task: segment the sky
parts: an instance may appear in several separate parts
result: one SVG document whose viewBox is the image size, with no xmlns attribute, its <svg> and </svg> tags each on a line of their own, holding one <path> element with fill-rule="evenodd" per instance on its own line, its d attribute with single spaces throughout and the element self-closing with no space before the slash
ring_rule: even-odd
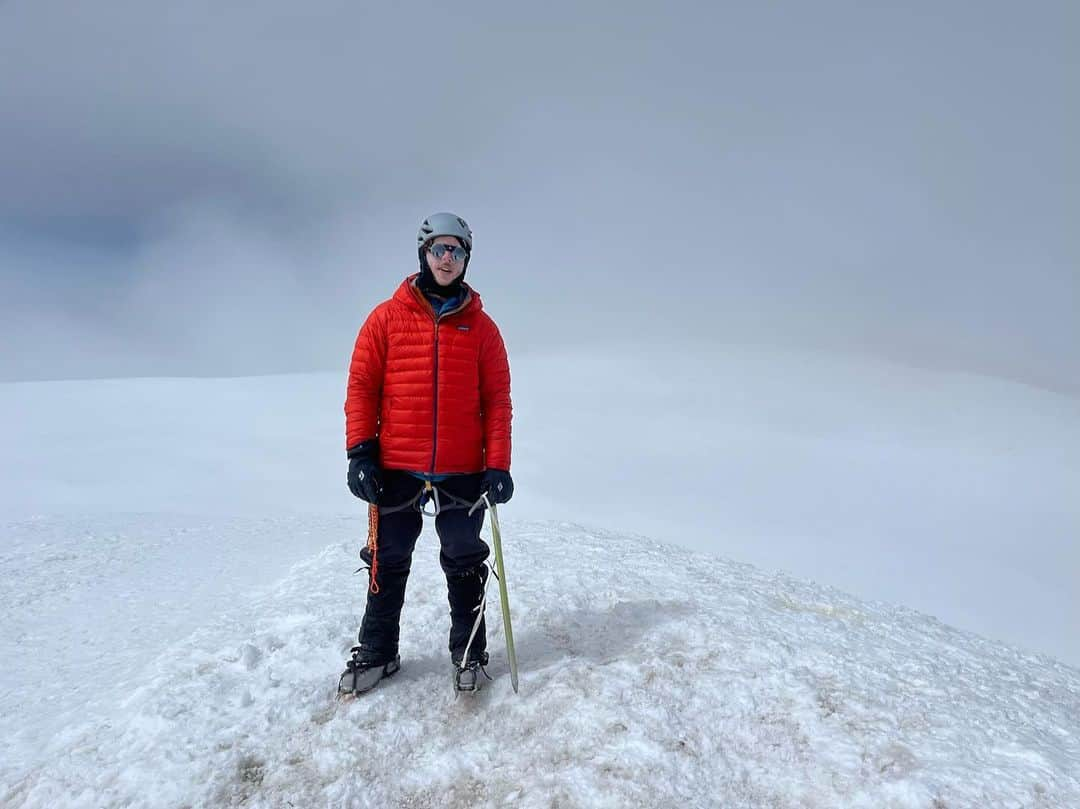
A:
<svg viewBox="0 0 1080 809">
<path fill-rule="evenodd" d="M 258 7 L 111 1 L 91 6 L 10 0 L 0 9 L 0 341 L 0 380 L 162 375 L 230 375 L 344 369 L 355 332 L 366 313 L 415 267 L 415 228 L 431 212 L 450 209 L 470 220 L 477 244 L 467 275 L 503 329 L 512 354 L 598 343 L 626 347 L 662 344 L 795 346 L 882 357 L 916 366 L 991 374 L 1074 395 L 1080 391 L 1080 238 L 1074 225 L 1080 210 L 1077 8 L 1069 3 L 905 4 L 639 3 L 615 16 L 607 3 L 445 4 L 265 3 Z"/>
</svg>

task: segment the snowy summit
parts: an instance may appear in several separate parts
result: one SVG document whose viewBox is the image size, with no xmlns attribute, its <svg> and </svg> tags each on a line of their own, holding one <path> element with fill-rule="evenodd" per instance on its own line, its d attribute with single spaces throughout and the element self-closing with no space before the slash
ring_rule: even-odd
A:
<svg viewBox="0 0 1080 809">
<path fill-rule="evenodd" d="M 856 600 L 840 592 L 672 547 L 561 523 L 504 522 L 521 685 L 516 696 L 510 686 L 497 608 L 489 610 L 493 681 L 478 695 L 454 699 L 441 642 L 448 622 L 432 531 L 422 535 L 403 619 L 401 672 L 365 697 L 343 703 L 335 695 L 337 673 L 363 603 L 351 569 L 357 542 L 338 541 L 300 565 L 255 602 L 231 609 L 157 658 L 140 687 L 104 715 L 63 728 L 23 772 L 5 768 L 2 805 L 31 807 L 194 806 L 527 806 L 965 807 L 1080 806 L 1080 672 L 965 633 L 909 610 Z M 252 526 L 222 523 L 220 537 L 238 536 Z M 315 529 L 348 533 L 355 525 L 329 523 Z M 299 523 L 277 525 L 282 533 L 301 529 Z"/>
<path fill-rule="evenodd" d="M 364 575 L 354 575 L 368 520 L 345 487 L 340 435 L 342 375 L 320 374 L 240 379 L 148 379 L 0 385 L 0 423 L 8 424 L 0 493 L 0 807 L 653 807 L 1080 807 L 1080 670 L 949 625 L 987 608 L 984 591 L 997 592 L 998 613 L 1028 608 L 1015 627 L 1058 624 L 1032 643 L 1069 652 L 1069 614 L 1050 609 L 1069 580 L 1067 546 L 1077 516 L 1069 493 L 1080 437 L 1074 402 L 997 382 L 813 357 L 734 352 L 716 357 L 535 357 L 520 361 L 519 494 L 500 512 L 520 677 L 518 695 L 511 688 L 495 586 L 488 591 L 490 675 L 481 693 L 454 698 L 446 646 L 448 599 L 430 523 L 419 541 L 403 615 L 400 672 L 360 699 L 339 702 L 335 688 L 364 608 Z M 593 463 L 619 454 L 640 413 L 669 412 L 677 455 L 637 448 L 649 477 L 635 464 Z M 811 582 L 821 572 L 863 577 L 862 599 Z M 716 379 L 687 398 L 659 380 L 699 378 L 703 367 Z M 594 403 L 622 401 L 622 411 L 565 402 L 567 383 Z M 920 612 L 886 602 L 916 603 L 925 593 L 940 599 Z M 897 581 L 865 575 L 871 560 Z M 1006 553 L 1026 526 L 1024 553 Z M 695 548 L 662 542 L 665 529 Z M 725 379 L 744 380 L 735 397 Z"/>
</svg>

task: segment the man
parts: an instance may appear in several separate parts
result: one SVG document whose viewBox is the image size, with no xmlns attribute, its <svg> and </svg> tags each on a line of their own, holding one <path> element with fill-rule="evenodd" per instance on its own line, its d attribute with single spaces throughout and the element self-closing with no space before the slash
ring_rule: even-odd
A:
<svg viewBox="0 0 1080 809">
<path fill-rule="evenodd" d="M 400 668 L 398 649 L 400 616 L 414 547 L 422 527 L 422 513 L 433 514 L 441 546 L 440 563 L 446 576 L 451 616 L 449 646 L 457 691 L 478 691 L 478 672 L 488 661 L 483 610 L 489 548 L 479 535 L 484 519 L 483 505 L 469 513 L 485 492 L 492 503 L 504 503 L 512 497 L 510 372 L 503 340 L 493 320 L 484 312 L 480 298 L 464 280 L 473 247 L 472 233 L 465 221 L 452 213 L 437 213 L 422 222 L 417 239 L 420 271 L 403 280 L 392 298 L 375 307 L 358 333 L 350 367 L 345 407 L 349 489 L 369 504 L 369 542 L 361 555 L 369 566 L 367 602 L 357 645 L 338 684 L 340 694 L 363 693 Z"/>
</svg>

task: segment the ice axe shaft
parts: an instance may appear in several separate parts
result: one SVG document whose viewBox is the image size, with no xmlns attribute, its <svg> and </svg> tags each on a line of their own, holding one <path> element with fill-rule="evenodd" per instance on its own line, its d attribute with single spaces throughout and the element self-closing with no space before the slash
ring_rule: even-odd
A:
<svg viewBox="0 0 1080 809">
<path fill-rule="evenodd" d="M 504 562 L 501 543 L 501 535 L 499 526 L 496 506 L 489 500 L 486 492 L 481 496 L 491 515 L 491 526 L 495 555 L 496 569 L 499 585 L 500 598 L 506 644 L 510 669 L 511 683 L 514 692 L 518 694 L 518 680 L 516 655 L 514 645 Z"/>
</svg>

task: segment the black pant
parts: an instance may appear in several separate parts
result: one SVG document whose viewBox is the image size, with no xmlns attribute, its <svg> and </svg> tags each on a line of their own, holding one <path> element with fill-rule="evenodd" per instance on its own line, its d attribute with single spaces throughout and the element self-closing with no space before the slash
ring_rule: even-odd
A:
<svg viewBox="0 0 1080 809">
<path fill-rule="evenodd" d="M 447 578 L 451 617 L 450 650 L 453 660 L 460 660 L 476 617 L 487 572 L 483 564 L 490 554 L 489 546 L 479 537 L 486 509 L 480 507 L 470 516 L 467 508 L 449 507 L 457 504 L 448 495 L 471 504 L 480 497 L 482 473 L 452 476 L 434 485 L 440 492 L 441 510 L 434 520 L 440 543 L 440 564 Z M 391 659 L 397 654 L 400 618 L 413 551 L 422 528 L 423 516 L 416 507 L 380 515 L 378 532 L 376 594 L 368 588 L 367 603 L 359 639 L 365 657 L 376 660 Z M 407 503 L 424 488 L 424 483 L 410 474 L 396 470 L 384 470 L 382 506 L 389 508 Z M 470 658 L 481 659 L 486 647 L 485 622 L 481 621 L 470 648 Z M 371 552 L 366 548 L 360 553 L 366 562 L 371 563 Z M 430 499 L 425 507 L 429 513 L 435 509 Z"/>
</svg>

